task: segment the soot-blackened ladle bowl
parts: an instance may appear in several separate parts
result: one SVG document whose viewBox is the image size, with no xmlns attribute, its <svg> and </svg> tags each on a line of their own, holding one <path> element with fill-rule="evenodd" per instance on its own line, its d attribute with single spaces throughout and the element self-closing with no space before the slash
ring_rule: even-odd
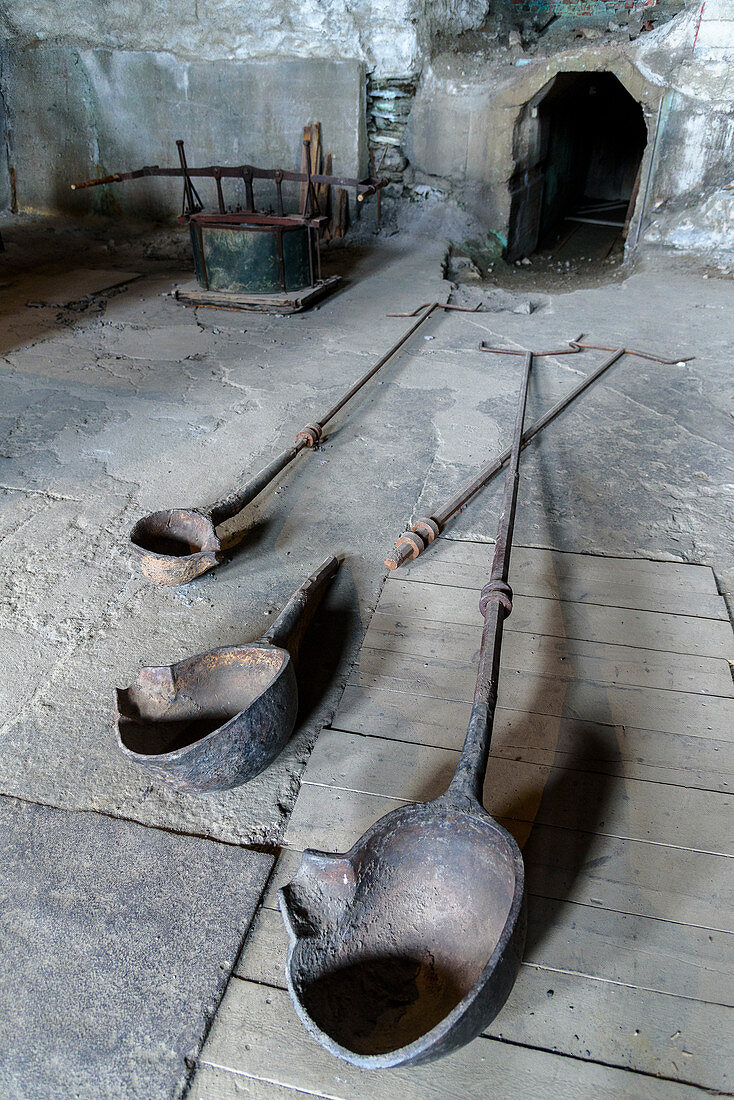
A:
<svg viewBox="0 0 734 1100">
<path fill-rule="evenodd" d="M 133 686 L 116 690 L 116 726 L 118 743 L 123 752 L 175 789 L 200 792 L 229 789 L 255 777 L 277 756 L 290 737 L 297 716 L 298 693 L 294 664 L 303 634 L 340 562 L 331 556 L 293 594 L 268 632 L 253 644 L 218 648 L 168 666 L 143 668 Z"/>
<path fill-rule="evenodd" d="M 433 802 L 400 808 L 383 817 L 345 856 L 307 851 L 295 879 L 281 891 L 281 907 L 290 938 L 287 973 L 290 995 L 305 1026 L 330 1052 L 366 1069 L 416 1064 L 442 1056 L 477 1036 L 502 1007 L 515 981 L 525 937 L 523 861 L 515 839 L 483 810 L 477 798 L 453 785 L 446 795 Z"/>
<path fill-rule="evenodd" d="M 331 1052 L 363 1068 L 385 1068 L 428 1062 L 468 1042 L 482 1031 L 500 1010 L 512 987 L 520 963 L 525 934 L 524 865 L 515 839 L 483 809 L 481 801 L 497 697 L 503 624 L 512 607 L 512 593 L 507 582 L 518 485 L 520 449 L 532 353 L 526 356 L 512 450 L 490 579 L 479 600 L 484 623 L 472 713 L 457 769 L 446 794 L 430 803 L 404 806 L 384 816 L 344 855 L 305 851 L 298 874 L 280 893 L 280 904 L 290 939 L 286 969 L 290 997 L 307 1029 Z"/>
</svg>

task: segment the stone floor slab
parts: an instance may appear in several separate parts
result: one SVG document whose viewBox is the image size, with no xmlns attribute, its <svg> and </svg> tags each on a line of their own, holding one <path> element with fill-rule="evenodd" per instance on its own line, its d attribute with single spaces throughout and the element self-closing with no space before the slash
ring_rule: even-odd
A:
<svg viewBox="0 0 734 1100">
<path fill-rule="evenodd" d="M 50 1100 L 63 1096 L 83 1100 L 159 1100 L 180 1095 L 229 976 L 273 863 L 269 855 L 190 836 L 182 836 L 94 813 L 70 813 L 2 797 L 0 806 L 0 1007 L 3 1035 L 0 1062 L 0 1095 L 9 1100 Z"/>
</svg>

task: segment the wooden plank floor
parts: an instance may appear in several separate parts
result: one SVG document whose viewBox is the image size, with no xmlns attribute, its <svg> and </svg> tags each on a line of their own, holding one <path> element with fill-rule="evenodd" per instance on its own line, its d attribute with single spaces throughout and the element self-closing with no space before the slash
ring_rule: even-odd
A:
<svg viewBox="0 0 734 1100">
<path fill-rule="evenodd" d="M 469 714 L 480 635 L 478 592 L 489 572 L 491 546 L 442 539 L 420 561 L 388 579 L 331 729 L 323 730 L 309 762 L 276 871 L 203 1051 L 190 1094 L 198 1100 L 315 1096 L 351 1100 L 529 1097 L 547 1100 L 602 1098 L 687 1098 L 734 1094 L 731 1051 L 734 1040 L 734 704 L 731 626 L 711 570 L 701 566 L 570 554 L 520 547 L 513 552 L 511 579 L 518 598 L 506 631 L 496 728 L 485 790 L 485 806 L 514 834 L 523 848 L 528 884 L 529 931 L 523 966 L 507 1004 L 482 1037 L 439 1063 L 414 1069 L 366 1073 L 334 1059 L 306 1035 L 284 989 L 285 932 L 277 907 L 277 888 L 293 876 L 305 847 L 344 851 L 383 813 L 408 801 L 430 799 L 445 789 L 458 757 Z"/>
</svg>

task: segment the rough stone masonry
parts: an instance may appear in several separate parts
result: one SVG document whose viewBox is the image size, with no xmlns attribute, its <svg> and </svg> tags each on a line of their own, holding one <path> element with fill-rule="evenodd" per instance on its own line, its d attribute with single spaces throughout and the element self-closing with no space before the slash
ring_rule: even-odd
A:
<svg viewBox="0 0 734 1100">
<path fill-rule="evenodd" d="M 0 62 L 0 125 L 6 132 L 0 151 L 0 206 L 23 211 L 122 214 L 145 219 L 173 217 L 178 205 L 177 191 L 159 181 L 72 194 L 68 185 L 76 179 L 151 163 L 174 163 L 176 136 L 186 138 L 191 157 L 200 162 L 299 164 L 301 125 L 316 118 L 323 123 L 324 147 L 334 153 L 334 170 L 347 175 L 367 168 L 367 135 L 393 183 L 393 193 L 414 199 L 426 193 L 457 197 L 487 231 L 506 243 L 509 217 L 508 182 L 518 167 L 514 142 L 519 111 L 559 72 L 612 71 L 643 108 L 648 136 L 633 226 L 627 241 L 671 246 L 682 251 L 731 255 L 733 102 L 729 73 L 734 53 L 734 0 L 659 1 L 654 5 L 596 0 L 531 0 L 520 5 L 482 0 L 372 0 L 360 4 L 280 1 L 179 8 L 160 1 L 141 8 L 127 1 L 111 8 L 83 0 L 62 7 L 47 1 L 29 5 L 10 0 L 3 13 L 5 39 Z"/>
</svg>

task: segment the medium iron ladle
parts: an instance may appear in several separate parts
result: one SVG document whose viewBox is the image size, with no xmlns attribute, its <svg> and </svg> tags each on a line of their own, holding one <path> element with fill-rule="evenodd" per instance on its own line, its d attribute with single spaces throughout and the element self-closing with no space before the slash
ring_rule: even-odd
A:
<svg viewBox="0 0 734 1100">
<path fill-rule="evenodd" d="M 507 581 L 518 488 L 521 441 L 533 353 L 525 357 L 512 449 L 490 579 L 479 599 L 484 622 L 472 713 L 457 769 L 446 793 L 432 802 L 401 807 L 384 816 L 344 855 L 307 850 L 294 880 L 280 891 L 280 904 L 290 940 L 286 970 L 290 995 L 305 1027 L 328 1051 L 362 1068 L 384 1068 L 422 1063 L 439 1057 L 477 1037 L 500 1010 L 514 983 L 525 939 L 524 864 L 517 843 L 483 808 L 482 795 L 497 697 L 503 625 L 512 608 L 512 593 Z"/>
<path fill-rule="evenodd" d="M 116 690 L 116 726 L 118 743 L 124 754 L 153 771 L 165 783 L 179 790 L 205 791 L 230 789 L 255 777 L 274 759 L 288 741 L 297 717 L 298 693 L 294 665 L 302 637 L 340 561 L 330 556 L 293 594 L 267 633 L 255 642 L 242 646 L 222 647 L 168 666 L 143 668 L 133 686 Z"/>
</svg>

